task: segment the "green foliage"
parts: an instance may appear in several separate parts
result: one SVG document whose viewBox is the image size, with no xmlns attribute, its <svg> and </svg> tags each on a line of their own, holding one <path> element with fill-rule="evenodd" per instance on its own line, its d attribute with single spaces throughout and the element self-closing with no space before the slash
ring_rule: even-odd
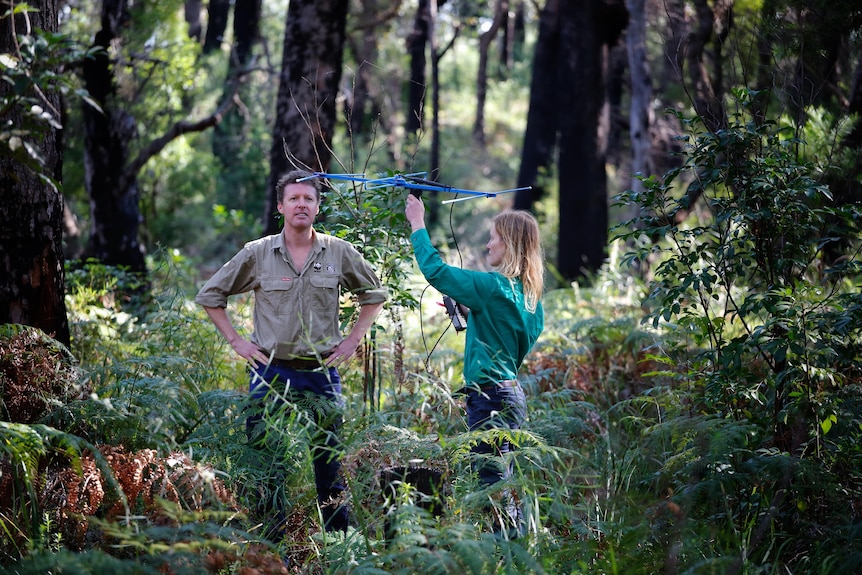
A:
<svg viewBox="0 0 862 575">
<path fill-rule="evenodd" d="M 646 179 L 644 192 L 622 194 L 621 203 L 635 202 L 643 215 L 619 229 L 617 236 L 631 247 L 624 262 L 652 268 L 646 322 L 667 333 L 664 347 L 652 357 L 671 369 L 655 371 L 681 383 L 637 402 L 660 407 L 661 419 L 651 426 L 639 417 L 625 419 L 640 438 L 644 467 L 640 482 L 668 502 L 652 524 L 662 530 L 655 561 L 679 544 L 674 560 L 697 569 L 751 565 L 772 571 L 782 565 L 806 564 L 815 556 L 833 563 L 842 551 L 815 549 L 806 533 L 824 521 L 839 538 L 846 537 L 855 512 L 848 513 L 845 495 L 860 493 L 859 466 L 844 457 L 859 440 L 859 412 L 845 400 L 858 383 L 859 293 L 853 286 L 858 275 L 857 207 L 838 203 L 816 176 L 823 171 L 803 160 L 807 146 L 792 130 L 746 117 L 744 104 L 729 128 L 718 133 L 702 132 L 696 119 L 687 122 L 686 164 L 663 177 Z M 692 183 L 682 196 L 674 196 L 674 185 L 688 173 Z M 706 209 L 695 219 L 693 197 Z"/>
<path fill-rule="evenodd" d="M 49 129 L 61 130 L 61 112 L 45 94 L 77 95 L 91 105 L 98 107 L 84 91 L 76 89 L 72 78 L 67 74 L 59 73 L 62 69 L 90 56 L 90 52 L 84 50 L 66 35 L 47 32 L 41 29 L 33 29 L 16 37 L 16 53 L 0 54 L 0 80 L 6 85 L 0 93 L 0 116 L 7 118 L 7 122 L 0 127 L 0 153 L 31 169 L 58 190 L 60 186 L 44 168 L 44 161 L 38 143 Z M 36 9 L 25 3 L 15 3 L 13 7 L 0 13 L 0 19 L 10 18 Z M 14 125 L 8 115 L 14 111 L 19 120 Z"/>
</svg>

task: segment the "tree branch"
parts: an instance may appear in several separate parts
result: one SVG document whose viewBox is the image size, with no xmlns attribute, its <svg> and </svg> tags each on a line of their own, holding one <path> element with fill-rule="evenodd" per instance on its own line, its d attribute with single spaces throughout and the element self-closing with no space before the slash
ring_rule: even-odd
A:
<svg viewBox="0 0 862 575">
<path fill-rule="evenodd" d="M 201 132 L 219 124 L 230 109 L 239 104 L 238 91 L 245 77 L 250 70 L 245 70 L 235 76 L 230 85 L 230 90 L 216 110 L 208 116 L 196 121 L 188 121 L 184 120 L 174 123 L 168 131 L 145 146 L 124 170 L 123 175 L 118 184 L 119 189 L 125 189 L 147 162 L 153 157 L 161 152 L 170 142 L 183 135 L 189 133 Z"/>
</svg>

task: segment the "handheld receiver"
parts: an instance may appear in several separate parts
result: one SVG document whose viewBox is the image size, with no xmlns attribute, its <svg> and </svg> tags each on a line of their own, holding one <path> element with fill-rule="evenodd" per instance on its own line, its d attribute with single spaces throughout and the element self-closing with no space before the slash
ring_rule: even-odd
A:
<svg viewBox="0 0 862 575">
<path fill-rule="evenodd" d="M 444 305 L 455 329 L 458 332 L 465 330 L 467 325 L 465 308 L 449 296 L 444 294 L 443 301 Z"/>
</svg>

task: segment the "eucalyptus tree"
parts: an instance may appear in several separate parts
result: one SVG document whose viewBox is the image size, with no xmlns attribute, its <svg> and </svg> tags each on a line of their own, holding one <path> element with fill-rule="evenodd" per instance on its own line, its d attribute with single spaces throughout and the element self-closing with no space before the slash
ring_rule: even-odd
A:
<svg viewBox="0 0 862 575">
<path fill-rule="evenodd" d="M 267 201 L 263 217 L 265 234 L 278 233 L 281 222 L 275 218 L 275 184 L 279 178 L 295 166 L 309 168 L 313 171 L 327 171 L 331 161 L 331 145 L 336 122 L 336 102 L 341 78 L 348 6 L 348 0 L 291 0 L 287 10 L 282 59 L 270 156 L 270 171 L 267 186 Z"/>
<path fill-rule="evenodd" d="M 95 105 L 83 105 L 85 185 L 90 201 L 90 234 L 85 256 L 109 265 L 122 266 L 136 273 L 146 275 L 145 251 L 139 235 L 142 216 L 140 204 L 139 172 L 172 141 L 185 134 L 202 131 L 215 126 L 234 103 L 234 95 L 241 78 L 233 77 L 233 89 L 210 114 L 197 119 L 188 119 L 188 101 L 175 95 L 184 93 L 192 83 L 184 81 L 183 71 L 190 75 L 196 55 L 196 44 L 186 36 L 172 36 L 171 22 L 179 13 L 182 4 L 179 0 L 153 5 L 139 6 L 130 0 L 103 0 L 99 10 L 99 27 L 92 39 L 93 57 L 84 60 L 82 67 L 83 82 Z"/>
<path fill-rule="evenodd" d="M 608 200 L 605 164 L 607 140 L 607 115 L 602 113 L 605 106 L 606 49 L 616 44 L 627 24 L 627 13 L 621 0 L 592 0 L 576 3 L 559 0 L 548 0 L 541 14 L 539 36 L 535 52 L 527 127 L 523 143 L 518 187 L 533 186 L 532 190 L 518 193 L 514 205 L 516 209 L 530 209 L 546 190 L 540 174 L 549 172 L 554 163 L 555 151 L 559 190 L 558 272 L 567 280 L 586 277 L 604 264 L 608 229 Z"/>
<path fill-rule="evenodd" d="M 61 130 L 61 96 L 57 85 L 59 58 L 66 49 L 56 35 L 59 15 L 57 0 L 36 0 L 29 3 L 4 2 L 0 10 L 0 67 L 4 80 L 0 84 L 0 223 L 0 323 L 18 323 L 37 327 L 68 346 L 70 337 L 64 297 L 64 260 L 62 242 L 63 199 L 60 187 L 60 172 L 63 156 Z"/>
</svg>

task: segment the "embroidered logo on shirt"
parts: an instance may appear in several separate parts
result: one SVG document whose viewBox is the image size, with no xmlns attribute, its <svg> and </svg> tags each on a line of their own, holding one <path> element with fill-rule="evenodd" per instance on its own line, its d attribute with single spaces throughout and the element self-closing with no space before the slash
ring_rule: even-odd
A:
<svg viewBox="0 0 862 575">
<path fill-rule="evenodd" d="M 327 273 L 331 274 L 335 273 L 335 269 L 333 264 L 329 263 L 327 263 L 326 268 Z"/>
<path fill-rule="evenodd" d="M 281 281 L 285 281 L 288 282 L 292 281 L 292 278 L 288 277 L 283 277 L 282 276 Z"/>
<path fill-rule="evenodd" d="M 322 268 L 322 267 L 321 263 L 317 262 L 314 262 L 313 267 L 314 271 L 316 272 L 320 272 Z"/>
</svg>

